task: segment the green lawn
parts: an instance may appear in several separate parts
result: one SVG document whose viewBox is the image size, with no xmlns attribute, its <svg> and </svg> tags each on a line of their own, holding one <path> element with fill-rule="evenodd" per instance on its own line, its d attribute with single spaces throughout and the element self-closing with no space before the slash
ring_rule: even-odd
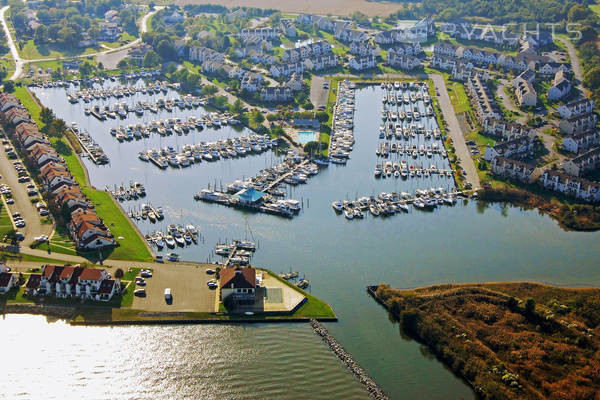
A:
<svg viewBox="0 0 600 400">
<path fill-rule="evenodd" d="M 102 218 L 117 240 L 120 246 L 110 249 L 103 250 L 102 258 L 109 258 L 125 260 L 152 261 L 152 256 L 144 242 L 143 238 L 139 236 L 130 220 L 121 210 L 108 193 L 93 188 L 87 181 L 85 170 L 78 157 L 62 139 L 51 138 L 51 143 L 63 157 L 71 173 L 80 186 L 83 192 L 94 205 L 98 214 Z M 28 109 L 40 127 L 44 125 L 39 118 L 40 108 L 25 87 L 16 87 L 15 94 Z M 72 254 L 71 249 L 65 249 L 54 244 L 52 250 L 61 253 Z M 83 256 L 97 257 L 98 253 L 94 251 L 93 254 L 79 254 Z"/>
<path fill-rule="evenodd" d="M 83 55 L 101 51 L 102 47 L 96 47 L 65 49 L 55 44 L 41 45 L 36 45 L 31 39 L 22 44 L 19 52 L 22 58 L 27 59 L 39 59 L 48 58 L 69 57 Z"/>
<path fill-rule="evenodd" d="M 4 203 L 0 202 L 0 240 L 3 239 L 7 232 L 13 229 L 13 226 L 10 219 L 7 208 L 5 206 L 4 208 Z"/>
<path fill-rule="evenodd" d="M 456 115 L 467 111 L 470 109 L 470 104 L 463 85 L 460 83 L 447 80 L 447 88 L 449 96 L 454 108 Z"/>
<path fill-rule="evenodd" d="M 600 4 L 590 4 L 589 7 L 596 15 L 600 16 Z"/>
</svg>

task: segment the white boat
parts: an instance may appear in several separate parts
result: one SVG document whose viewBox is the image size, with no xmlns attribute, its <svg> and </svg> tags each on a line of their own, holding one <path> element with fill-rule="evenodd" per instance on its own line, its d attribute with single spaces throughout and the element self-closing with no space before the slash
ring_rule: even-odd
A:
<svg viewBox="0 0 600 400">
<path fill-rule="evenodd" d="M 336 201 L 332 202 L 332 204 L 333 209 L 337 212 L 341 212 L 343 211 L 343 207 L 341 202 L 339 201 Z"/>
<path fill-rule="evenodd" d="M 349 220 L 352 220 L 354 216 L 352 211 L 348 210 L 345 210 L 344 213 L 345 217 Z"/>
</svg>

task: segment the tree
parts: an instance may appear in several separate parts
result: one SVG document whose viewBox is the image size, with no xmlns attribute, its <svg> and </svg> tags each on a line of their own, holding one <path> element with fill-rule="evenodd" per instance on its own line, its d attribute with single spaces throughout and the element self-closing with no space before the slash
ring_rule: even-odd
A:
<svg viewBox="0 0 600 400">
<path fill-rule="evenodd" d="M 304 152 L 308 154 L 313 154 L 318 152 L 319 150 L 320 143 L 316 141 L 310 141 L 304 145 Z"/>
<path fill-rule="evenodd" d="M 230 110 L 230 112 L 235 115 L 239 115 L 243 113 L 243 108 L 244 108 L 243 104 L 239 98 L 231 105 Z"/>
<path fill-rule="evenodd" d="M 40 118 L 42 122 L 46 125 L 50 125 L 54 119 L 55 118 L 52 110 L 46 107 L 42 107 L 42 108 L 40 112 Z"/>
<path fill-rule="evenodd" d="M 526 314 L 530 315 L 534 315 L 535 311 L 535 301 L 534 299 L 529 297 L 529 298 L 526 299 L 525 304 L 525 310 Z"/>
<path fill-rule="evenodd" d="M 96 40 L 99 38 L 100 34 L 100 30 L 97 26 L 93 26 L 87 32 L 90 39 Z"/>
<path fill-rule="evenodd" d="M 115 272 L 114 277 L 118 279 L 119 279 L 123 278 L 124 274 L 124 271 L 120 268 L 118 268 Z"/>
<path fill-rule="evenodd" d="M 121 70 L 126 70 L 129 66 L 128 60 L 125 58 L 123 59 L 122 59 L 118 62 L 117 67 L 118 68 Z"/>
<path fill-rule="evenodd" d="M 64 46 L 75 46 L 81 39 L 81 34 L 76 31 L 76 30 L 69 26 L 66 26 L 58 31 L 57 36 L 58 34 L 57 41 Z"/>
<path fill-rule="evenodd" d="M 261 112 L 260 110 L 253 110 L 250 115 L 250 121 L 251 125 L 256 126 L 258 126 L 262 124 L 265 118 Z"/>
<path fill-rule="evenodd" d="M 65 133 L 67 129 L 67 127 L 63 119 L 54 119 L 51 123 L 49 128 L 48 131 L 48 135 L 54 137 L 62 137 Z"/>
<path fill-rule="evenodd" d="M 4 84 L 3 88 L 4 92 L 9 93 L 15 92 L 14 91 L 14 82 L 9 80 L 9 81 L 4 82 Z"/>
<path fill-rule="evenodd" d="M 156 47 L 156 51 L 163 59 L 168 60 L 175 60 L 177 57 L 177 52 L 173 44 L 170 40 L 164 39 L 158 43 Z"/>
<path fill-rule="evenodd" d="M 155 51 L 151 50 L 145 54 L 142 64 L 144 68 L 152 68 L 156 67 L 162 63 L 162 59 L 160 55 L 158 55 Z"/>
<path fill-rule="evenodd" d="M 207 85 L 202 88 L 201 92 L 203 96 L 211 96 L 217 93 L 218 92 L 218 88 L 216 86 L 212 85 Z"/>
<path fill-rule="evenodd" d="M 49 32 L 48 28 L 44 25 L 41 25 L 35 29 L 34 35 L 34 39 L 33 39 L 35 44 L 38 45 L 46 44 L 48 41 L 49 37 L 48 32 Z"/>
<path fill-rule="evenodd" d="M 85 78 L 90 76 L 94 68 L 92 64 L 87 61 L 85 61 L 79 65 L 79 72 L 82 78 Z"/>
</svg>

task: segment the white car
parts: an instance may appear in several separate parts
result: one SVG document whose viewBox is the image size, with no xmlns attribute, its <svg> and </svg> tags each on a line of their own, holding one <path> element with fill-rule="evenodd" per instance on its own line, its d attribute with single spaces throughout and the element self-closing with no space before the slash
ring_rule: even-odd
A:
<svg viewBox="0 0 600 400">
<path fill-rule="evenodd" d="M 34 241 L 43 242 L 47 242 L 49 239 L 47 235 L 42 235 L 34 238 Z"/>
<path fill-rule="evenodd" d="M 26 226 L 26 223 L 22 220 L 15 222 L 15 226 L 19 228 L 22 228 Z"/>
</svg>

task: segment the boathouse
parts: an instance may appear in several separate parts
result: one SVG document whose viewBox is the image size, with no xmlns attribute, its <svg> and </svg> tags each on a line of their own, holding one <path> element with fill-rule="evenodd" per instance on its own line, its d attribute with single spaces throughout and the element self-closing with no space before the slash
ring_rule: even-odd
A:
<svg viewBox="0 0 600 400">
<path fill-rule="evenodd" d="M 256 270 L 250 267 L 246 268 L 237 267 L 235 268 L 225 268 L 220 271 L 221 300 L 224 301 L 229 298 L 234 301 L 239 302 L 254 302 L 255 298 L 256 284 Z"/>
<path fill-rule="evenodd" d="M 239 199 L 240 204 L 251 205 L 255 205 L 260 202 L 265 193 L 261 192 L 251 187 L 238 191 L 234 196 Z"/>
</svg>

